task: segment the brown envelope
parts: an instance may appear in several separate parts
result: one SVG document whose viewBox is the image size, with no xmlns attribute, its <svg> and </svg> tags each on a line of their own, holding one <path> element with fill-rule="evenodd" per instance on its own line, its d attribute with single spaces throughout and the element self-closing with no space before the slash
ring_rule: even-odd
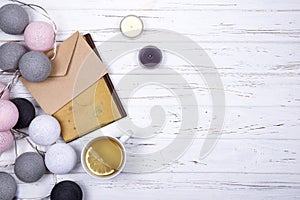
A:
<svg viewBox="0 0 300 200">
<path fill-rule="evenodd" d="M 22 76 L 20 79 L 41 107 L 45 113 L 52 115 L 53 114 L 81 93 L 96 82 L 107 73 L 107 69 L 93 50 L 79 32 L 77 32 L 57 47 L 57 55 L 51 64 L 52 66 L 52 71 L 49 77 L 45 81 L 36 83 L 26 81 Z"/>
<path fill-rule="evenodd" d="M 69 142 L 74 140 L 92 131 L 105 126 L 122 118 L 126 116 L 126 113 L 110 79 L 109 74 L 105 74 L 104 76 L 91 86 L 85 90 L 79 95 L 73 99 L 52 115 L 60 122 L 61 128 L 61 133 L 63 138 L 65 142 Z M 94 49 L 96 54 L 99 58 L 101 60 L 99 53 L 96 48 L 92 38 L 90 34 L 85 34 L 84 38 L 93 50 Z"/>
</svg>

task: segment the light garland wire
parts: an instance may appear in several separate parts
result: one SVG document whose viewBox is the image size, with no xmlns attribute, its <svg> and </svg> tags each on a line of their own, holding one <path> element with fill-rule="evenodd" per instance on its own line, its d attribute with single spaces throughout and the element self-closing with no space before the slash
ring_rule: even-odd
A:
<svg viewBox="0 0 300 200">
<path fill-rule="evenodd" d="M 55 59 L 57 51 L 57 42 L 56 38 L 57 34 L 57 26 L 53 19 L 50 16 L 46 10 L 42 7 L 38 5 L 34 4 L 28 4 L 18 0 L 9 0 L 9 1 L 18 3 L 28 7 L 42 15 L 48 19 L 52 24 L 54 31 L 54 39 L 53 54 L 51 58 L 50 59 L 51 61 Z M 27 137 L 28 137 L 28 134 L 21 131 L 15 129 L 11 129 L 11 133 L 13 134 L 15 142 L 15 153 L 16 157 L 18 156 L 17 145 L 16 141 L 20 139 L 21 139 L 25 138 L 26 140 L 33 149 L 42 156 L 44 157 L 46 153 L 42 151 L 37 148 L 37 146 L 34 146 Z M 17 81 L 20 74 L 19 70 L 17 70 L 13 73 L 13 77 L 11 80 L 7 85 L 0 93 L 0 98 L 1 98 L 6 90 L 10 90 L 14 85 Z M 9 167 L 16 165 L 14 163 L 12 164 L 8 164 L 4 166 L 0 166 L 0 170 L 1 169 Z M 16 198 L 14 199 L 21 200 L 29 199 L 33 200 L 38 199 L 40 200 L 41 198 Z M 53 173 L 54 185 L 57 184 L 57 176 Z M 5 71 L 0 71 L 0 75 L 7 73 L 11 73 L 11 71 L 7 71 L 3 70 Z M 42 198 L 42 199 L 50 198 L 50 194 Z M 41 9 L 44 12 L 40 12 Z"/>
<path fill-rule="evenodd" d="M 55 22 L 50 16 L 48 12 L 42 7 L 38 5 L 34 4 L 28 4 L 18 0 L 9 0 L 9 1 L 18 3 L 22 5 L 26 6 L 37 12 L 49 20 L 52 24 L 54 31 L 54 39 L 53 54 L 51 58 L 50 59 L 51 61 L 55 59 L 57 51 L 57 43 L 56 39 L 57 33 L 57 26 Z M 7 85 L 0 93 L 0 98 L 3 96 L 4 92 L 8 89 L 10 90 L 16 82 L 18 77 L 20 76 L 20 74 L 18 70 L 12 74 L 14 75 L 12 79 Z M 0 71 L 0 75 L 5 74 L 10 74 L 13 72 L 5 70 L 4 71 Z M 38 10 L 39 9 L 41 10 Z M 42 11 L 44 12 L 41 12 Z"/>
<path fill-rule="evenodd" d="M 9 1 L 18 3 L 28 7 L 42 15 L 49 20 L 52 24 L 54 31 L 54 41 L 53 54 L 51 58 L 50 59 L 51 61 L 55 59 L 56 55 L 57 47 L 57 43 L 56 39 L 57 33 L 57 26 L 53 19 L 50 16 L 46 10 L 42 7 L 38 5 L 34 4 L 28 4 L 18 0 L 9 0 Z M 39 11 L 42 10 L 43 12 Z M 41 10 L 38 10 L 39 8 Z M 37 7 L 38 9 L 36 9 Z"/>
<path fill-rule="evenodd" d="M 13 77 L 3 90 L 0 92 L 0 98 L 2 97 L 6 90 L 11 90 L 11 88 L 15 85 L 17 81 L 19 76 L 20 76 L 20 74 L 19 70 L 17 70 L 13 73 Z M 4 74 L 2 70 L 0 73 L 0 75 L 3 74 Z"/>
<path fill-rule="evenodd" d="M 16 141 L 21 139 L 25 138 L 25 139 L 31 147 L 32 148 L 39 154 L 44 158 L 45 156 L 45 152 L 38 149 L 28 138 L 28 134 L 22 131 L 15 129 L 11 129 L 11 134 L 13 135 L 14 139 L 15 149 L 15 157 L 17 158 L 18 156 L 17 143 Z M 42 200 L 47 199 L 51 196 L 50 195 L 49 193 L 48 195 L 44 197 L 28 198 L 21 198 L 15 197 L 14 200 Z M 0 169 L 5 169 L 9 167 L 12 167 L 16 164 L 14 163 L 10 163 L 12 164 L 8 164 L 0 166 Z M 56 174 L 52 174 L 53 176 L 53 186 L 54 186 L 58 183 L 57 176 Z"/>
</svg>

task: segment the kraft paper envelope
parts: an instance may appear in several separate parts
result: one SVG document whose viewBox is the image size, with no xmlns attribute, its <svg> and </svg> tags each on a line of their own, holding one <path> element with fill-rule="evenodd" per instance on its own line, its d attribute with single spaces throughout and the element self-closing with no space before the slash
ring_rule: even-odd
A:
<svg viewBox="0 0 300 200">
<path fill-rule="evenodd" d="M 45 113 L 52 115 L 61 108 L 89 87 L 98 81 L 102 77 L 107 74 L 107 70 L 99 58 L 80 33 L 76 32 L 69 38 L 57 47 L 57 54 L 55 58 L 51 63 L 52 69 L 50 76 L 45 81 L 36 83 L 26 81 L 23 77 L 20 78 L 23 83 L 41 107 Z"/>
<path fill-rule="evenodd" d="M 108 73 L 106 74 L 95 83 L 65 105 L 59 110 L 52 115 L 60 122 L 61 128 L 61 133 L 63 138 L 65 142 L 70 142 L 95 130 L 105 126 L 118 120 L 126 116 L 126 113 L 123 107 L 110 78 Z M 85 34 L 84 38 L 90 46 L 90 48 L 95 50 L 94 51 L 101 61 L 100 55 L 96 48 L 92 38 L 90 34 Z"/>
</svg>

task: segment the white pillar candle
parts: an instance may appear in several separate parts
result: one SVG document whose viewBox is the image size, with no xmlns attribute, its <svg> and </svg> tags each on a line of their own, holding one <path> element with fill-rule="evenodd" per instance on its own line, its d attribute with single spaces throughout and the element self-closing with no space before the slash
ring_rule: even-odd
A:
<svg viewBox="0 0 300 200">
<path fill-rule="evenodd" d="M 124 36 L 131 38 L 134 38 L 138 36 L 142 33 L 143 29 L 143 24 L 142 20 L 138 17 L 134 15 L 129 15 L 125 17 L 124 17 L 121 22 L 120 25 L 120 29 Z"/>
</svg>

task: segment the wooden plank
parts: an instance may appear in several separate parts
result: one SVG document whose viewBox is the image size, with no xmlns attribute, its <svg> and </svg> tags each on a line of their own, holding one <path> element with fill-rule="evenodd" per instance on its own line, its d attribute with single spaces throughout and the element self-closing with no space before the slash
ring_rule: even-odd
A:
<svg viewBox="0 0 300 200">
<path fill-rule="evenodd" d="M 171 144 L 176 135 L 170 136 L 170 135 L 164 138 L 159 136 L 154 138 L 146 139 L 130 139 L 126 145 L 125 145 L 128 151 L 128 161 L 124 171 L 131 172 L 137 170 L 135 167 L 138 160 L 141 167 L 148 169 L 152 169 L 152 166 L 160 165 L 161 167 L 155 169 L 161 172 L 178 172 L 182 173 L 199 172 L 205 172 L 210 173 L 214 172 L 223 173 L 255 173 L 288 174 L 299 174 L 299 151 L 299 139 L 280 139 L 280 137 L 272 139 L 262 139 L 259 137 L 249 139 L 240 137 L 236 138 L 224 135 L 221 136 L 216 145 L 208 156 L 204 158 L 200 158 L 200 152 L 205 138 L 199 139 L 195 139 L 189 149 L 177 160 L 168 164 L 153 163 L 149 162 L 151 155 L 155 152 L 162 150 L 167 146 Z M 99 132 L 88 135 L 81 139 L 71 143 L 77 150 L 79 153 L 83 146 L 85 144 L 91 139 L 99 135 Z M 115 134 L 116 129 L 112 129 L 112 132 L 107 133 L 107 129 L 102 132 L 107 135 Z M 83 170 L 79 164 L 75 171 L 79 173 L 83 172 Z"/>
<path fill-rule="evenodd" d="M 140 15 L 145 24 L 145 35 L 153 34 L 158 29 L 165 29 L 178 32 L 197 42 L 234 42 L 260 42 L 264 41 L 271 42 L 299 42 L 299 18 L 300 12 L 267 12 L 221 11 L 216 14 L 214 11 L 205 11 L 201 12 L 195 11 L 188 12 L 184 11 L 178 11 L 176 12 L 168 11 L 167 15 L 165 11 L 143 11 L 137 11 L 133 14 Z M 67 10 L 51 10 L 49 13 L 57 23 L 58 29 L 58 40 L 60 41 L 65 39 L 78 30 L 84 33 L 88 32 L 91 33 L 95 41 L 106 41 L 116 34 L 120 33 L 119 28 L 120 22 L 124 16 L 133 13 L 126 10 L 114 11 L 114 15 L 110 10 Z M 22 40 L 23 36 L 14 36 L 5 34 L 1 31 L 0 36 L 1 40 Z M 32 13 L 31 20 L 41 20 L 41 17 Z M 168 38 L 156 38 L 157 41 L 168 41 Z M 200 22 L 189 26 L 192 19 Z M 92 21 L 95 23 L 87 23 L 87 21 Z M 266 21 L 267 17 L 271 20 Z"/>
<path fill-rule="evenodd" d="M 197 174 L 193 173 L 189 175 L 185 174 L 167 173 L 168 174 L 157 173 L 152 174 L 142 174 L 131 175 L 123 174 L 111 181 L 97 181 L 83 175 L 82 174 L 65 176 L 64 179 L 72 179 L 76 181 L 85 188 L 89 188 L 87 193 L 85 193 L 87 199 L 98 199 L 100 194 L 101 199 L 116 199 L 123 198 L 126 194 L 126 198 L 130 198 L 143 197 L 143 199 L 164 199 L 168 198 L 173 199 L 242 199 L 247 195 L 246 199 L 272 199 L 276 198 L 281 199 L 295 199 L 299 198 L 299 176 L 290 175 L 276 175 L 260 174 L 262 175 L 244 174 L 240 175 L 236 174 L 221 174 L 215 173 L 211 174 L 203 173 Z"/>
<path fill-rule="evenodd" d="M 291 106 L 299 106 L 300 93 L 295 92 L 299 87 L 299 77 L 291 75 L 271 76 L 267 74 L 228 74 L 221 76 L 224 88 L 226 100 L 226 106 L 267 106 L 265 107 L 274 106 L 284 107 Z M 165 105 L 178 105 L 176 98 L 172 92 L 181 89 L 179 92 L 178 97 L 191 97 L 191 94 L 194 94 L 196 99 L 197 105 L 211 105 L 210 93 L 209 89 L 203 81 L 200 76 L 196 74 L 182 75 L 180 76 L 185 78 L 187 83 L 183 85 L 176 81 L 178 75 L 158 74 L 155 77 L 167 80 L 164 85 L 168 87 L 166 88 L 162 87 L 162 85 L 151 85 L 141 88 L 135 92 L 135 96 L 132 96 L 131 92 L 126 89 L 120 90 L 120 86 L 117 85 L 124 76 L 125 75 L 110 75 L 113 81 L 121 100 L 133 99 L 136 105 L 146 105 L 152 102 L 152 104 Z M 19 81 L 12 90 L 11 94 L 12 98 L 17 97 L 25 97 L 33 100 L 31 96 L 23 85 Z M 138 84 L 141 82 L 140 78 L 142 74 L 133 74 L 125 76 L 135 81 L 131 84 Z M 1 80 L 6 83 L 11 79 L 7 76 L 3 76 Z M 139 88 L 133 85 L 129 85 L 127 86 L 133 89 L 137 89 Z M 148 79 L 151 79 L 151 76 L 147 75 Z M 155 89 L 156 93 L 153 93 L 153 89 Z"/>
<path fill-rule="evenodd" d="M 198 127 L 189 127 L 191 128 L 182 132 L 189 135 L 192 129 L 196 129 L 196 134 L 194 139 L 189 137 L 182 138 L 182 140 L 189 140 L 194 142 L 178 161 L 166 166 L 161 170 L 165 172 L 171 171 L 176 172 L 201 172 L 260 173 L 291 173 L 298 174 L 300 165 L 299 161 L 299 140 L 300 140 L 298 132 L 299 122 L 297 110 L 289 109 L 278 110 L 273 108 L 268 109 L 273 112 L 271 116 L 266 108 L 257 109 L 249 109 L 237 108 L 229 110 L 226 114 L 226 119 L 224 125 L 224 130 L 215 147 L 211 153 L 204 159 L 199 159 L 200 151 L 205 140 L 210 121 L 209 116 L 201 115 Z M 166 123 L 154 137 L 145 139 L 135 138 L 130 139 L 126 145 L 130 156 L 142 154 L 149 155 L 149 154 L 160 150 L 171 144 L 177 135 L 182 121 L 170 113 L 166 118 Z M 71 143 L 72 146 L 76 148 L 79 156 L 84 144 L 90 140 L 102 134 L 119 136 L 122 132 L 117 125 L 117 122 L 85 136 Z M 1 155 L 1 159 L 0 165 L 8 164 L 13 162 L 15 158 L 13 149 Z M 27 151 L 34 151 L 25 141 L 18 141 L 18 154 Z M 142 123 L 148 120 L 141 114 L 135 117 L 139 119 L 138 122 Z M 79 164 L 75 172 L 84 172 Z M 279 117 L 281 113 L 287 113 Z M 147 163 L 147 159 L 143 162 Z"/>
<path fill-rule="evenodd" d="M 283 74 L 291 74 L 296 75 L 300 73 L 300 43 L 251 43 L 247 44 L 235 43 L 199 43 L 199 49 L 186 48 L 182 51 L 185 53 L 204 50 L 212 60 L 219 73 L 224 74 L 244 74 L 242 73 L 251 74 L 266 74 L 267 76 L 276 75 L 280 76 Z M 110 74 L 125 74 L 132 70 L 133 70 L 140 66 L 137 59 L 138 49 L 127 52 L 112 63 L 107 60 L 106 57 L 115 48 L 104 49 L 101 42 L 97 42 L 96 44 L 103 58 L 103 60 L 107 65 Z M 164 58 L 162 65 L 173 69 L 182 74 L 208 73 L 210 71 L 205 68 L 211 66 L 192 66 L 186 61 L 170 52 L 162 49 Z M 163 71 L 159 71 L 159 73 L 164 73 Z M 0 43 L 1 46 L 4 43 Z"/>
<path fill-rule="evenodd" d="M 271 11 L 275 11 L 288 10 L 292 11 L 300 8 L 299 4 L 297 0 L 285 0 L 284 3 L 280 0 L 271 0 L 257 1 L 259 2 L 248 0 L 215 0 L 217 1 L 203 0 L 199 1 L 195 0 L 185 0 L 184 2 L 168 0 L 159 0 L 161 1 L 153 0 L 146 0 L 142 2 L 138 0 L 131 0 L 126 2 L 119 0 L 108 1 L 104 3 L 100 3 L 95 0 L 80 0 L 74 1 L 70 0 L 66 0 L 63 2 L 55 3 L 46 1 L 38 0 L 31 0 L 30 3 L 34 3 L 43 6 L 48 9 L 53 9 L 57 10 L 62 9 L 74 9 L 81 10 L 90 9 L 109 10 L 113 11 L 120 10 L 127 10 L 131 11 L 142 10 L 157 10 L 161 11 L 200 10 L 212 10 L 216 11 L 221 10 L 238 10 Z"/>
<path fill-rule="evenodd" d="M 246 44 L 236 43 L 206 43 L 198 42 L 199 49 L 186 48 L 181 51 L 187 53 L 196 51 L 200 52 L 205 51 L 213 62 L 219 73 L 223 74 L 244 74 L 242 73 L 250 74 L 264 74 L 267 76 L 277 75 L 281 76 L 283 73 L 290 74 L 299 74 L 300 53 L 300 44 L 296 43 L 292 44 L 288 43 L 250 43 Z M 113 63 L 109 62 L 106 56 L 109 57 L 109 53 L 115 50 L 114 47 L 108 48 L 104 48 L 101 42 L 96 43 L 104 62 L 106 63 L 110 74 L 125 74 L 132 70 L 136 69 L 140 66 L 137 59 L 138 49 L 131 51 L 129 51 L 119 57 Z M 193 66 L 189 63 L 178 56 L 162 48 L 164 59 L 162 65 L 175 70 L 181 74 L 208 73 L 212 71 L 205 68 L 210 66 Z M 157 71 L 160 73 L 165 73 L 162 71 Z M 105 45 L 106 47 L 110 45 Z"/>
<path fill-rule="evenodd" d="M 123 173 L 114 179 L 105 181 L 97 180 L 84 174 L 76 174 L 62 175 L 58 176 L 58 182 L 65 180 L 71 180 L 77 182 L 83 190 L 84 194 L 84 199 L 89 200 L 100 199 L 114 199 L 143 197 L 143 199 L 164 199 L 168 198 L 177 199 L 239 199 L 243 198 L 247 195 L 246 199 L 299 199 L 299 175 L 277 174 L 252 174 L 244 173 L 240 174 L 220 173 L 163 173 L 141 174 L 127 174 Z M 49 194 L 53 186 L 54 181 L 52 176 L 48 175 L 35 184 L 25 184 L 19 182 L 18 189 L 18 194 L 20 198 L 41 198 Z"/>
<path fill-rule="evenodd" d="M 270 199 L 299 199 L 300 184 L 299 169 L 299 106 L 300 98 L 297 92 L 299 88 L 299 17 L 300 5 L 298 0 L 266 0 L 262 1 L 240 0 L 217 0 L 213 2 L 209 0 L 187 0 L 183 2 L 170 0 L 120 1 L 115 0 L 103 2 L 92 0 L 65 1 L 61 2 L 36 0 L 29 1 L 45 7 L 57 22 L 59 27 L 58 40 L 62 41 L 75 31 L 91 32 L 98 45 L 119 33 L 119 22 L 126 14 L 135 14 L 141 16 L 147 29 L 143 34 L 148 35 L 154 33 L 148 29 L 164 28 L 179 32 L 197 42 L 209 55 L 217 67 L 224 85 L 226 97 L 226 117 L 223 134 L 212 152 L 204 159 L 199 159 L 199 152 L 205 139 L 211 118 L 211 106 L 208 88 L 198 76 L 199 70 L 207 76 L 216 76 L 201 66 L 191 68 L 183 61 L 165 52 L 164 56 L 169 59 L 162 66 L 174 69 L 190 83 L 197 98 L 197 105 L 188 105 L 182 109 L 199 109 L 200 117 L 199 123 L 196 128 L 196 138 L 192 146 L 179 160 L 154 173 L 144 174 L 123 173 L 115 179 L 107 181 L 98 181 L 87 176 L 78 164 L 71 174 L 58 176 L 58 180 L 75 180 L 83 187 L 86 199 L 111 199 L 144 197 L 143 199 Z M 182 121 L 180 107 L 175 97 L 168 90 L 155 86 L 147 86 L 135 92 L 134 96 L 129 96 L 127 90 L 118 90 L 123 101 L 130 98 L 129 111 L 130 118 L 139 125 L 147 126 L 151 123 L 150 110 L 153 105 L 161 105 L 166 111 L 166 124 L 153 139 L 130 139 L 126 146 L 131 154 L 149 153 L 162 149 L 174 139 Z M 47 174 L 42 180 L 33 184 L 25 184 L 18 181 L 20 198 L 44 197 L 53 187 L 55 177 Z M 116 87 L 123 77 L 132 70 L 138 68 L 135 51 L 128 54 L 113 63 L 109 63 L 109 70 Z M 33 98 L 19 82 L 12 92 L 13 97 Z M 174 82 L 164 70 L 157 70 L 157 75 L 163 79 L 170 78 L 168 82 L 172 90 L 185 87 Z M 79 152 L 85 142 L 100 133 L 96 132 L 70 144 Z M 12 150 L 0 156 L 0 165 L 14 161 L 14 154 Z M 115 123 L 100 130 L 106 134 L 119 134 Z M 0 40 L 22 40 L 22 36 L 10 36 L 0 32 Z M 33 150 L 23 141 L 18 141 L 19 152 Z M 133 79 L 147 75 L 147 72 L 128 75 Z M 0 79 L 7 83 L 10 77 L 1 75 Z M 39 19 L 37 15 L 31 13 L 31 19 Z M 108 53 L 115 49 L 104 49 L 103 54 Z M 188 91 L 187 87 L 180 95 L 184 96 Z M 191 24 L 192 19 L 198 22 Z M 187 52 L 193 50 L 186 48 Z M 42 113 L 38 107 L 38 113 Z M 11 167 L 8 171 L 13 172 Z"/>
</svg>

